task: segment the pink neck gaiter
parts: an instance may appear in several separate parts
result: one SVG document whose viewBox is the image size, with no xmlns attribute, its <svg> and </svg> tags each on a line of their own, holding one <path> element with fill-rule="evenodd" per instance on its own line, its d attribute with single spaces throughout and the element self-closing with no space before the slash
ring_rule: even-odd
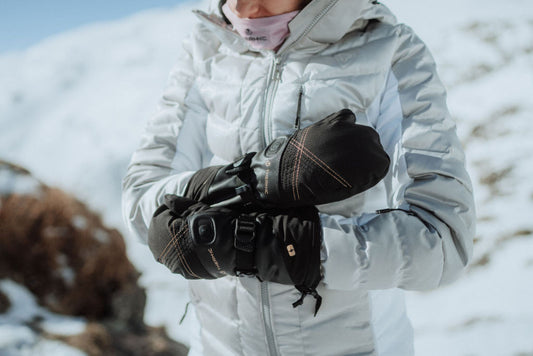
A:
<svg viewBox="0 0 533 356">
<path fill-rule="evenodd" d="M 274 50 L 278 48 L 289 35 L 288 23 L 300 12 L 298 10 L 274 16 L 257 18 L 240 18 L 232 11 L 226 3 L 221 7 L 224 13 L 240 36 L 250 43 L 253 48 L 260 49 L 267 49 Z"/>
</svg>

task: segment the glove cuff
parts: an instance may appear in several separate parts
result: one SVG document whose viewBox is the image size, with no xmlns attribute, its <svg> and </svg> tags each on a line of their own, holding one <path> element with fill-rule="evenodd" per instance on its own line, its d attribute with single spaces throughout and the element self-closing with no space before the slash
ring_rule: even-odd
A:
<svg viewBox="0 0 533 356">
<path fill-rule="evenodd" d="M 148 233 L 148 245 L 155 259 L 167 267 L 174 273 L 178 273 L 189 279 L 212 279 L 214 278 L 203 266 L 196 255 L 194 247 L 191 240 L 187 238 L 189 232 L 188 227 L 179 223 L 179 219 L 176 215 L 172 208 L 166 205 L 161 205 L 155 212 L 150 225 Z"/>
<path fill-rule="evenodd" d="M 283 198 L 281 192 L 280 169 L 283 156 L 287 148 L 289 140 L 289 136 L 281 136 L 271 142 L 269 146 L 264 150 L 256 154 L 251 161 L 251 167 L 253 174 L 253 184 L 256 188 L 256 194 L 258 199 L 268 205 L 279 207 L 286 199 Z"/>
</svg>

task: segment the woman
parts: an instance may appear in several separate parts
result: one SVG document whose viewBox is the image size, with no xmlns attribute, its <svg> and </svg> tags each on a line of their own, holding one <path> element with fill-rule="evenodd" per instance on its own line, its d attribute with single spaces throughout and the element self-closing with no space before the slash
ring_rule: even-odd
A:
<svg viewBox="0 0 533 356">
<path fill-rule="evenodd" d="M 133 156 L 124 184 L 124 216 L 131 229 L 146 242 L 153 212 L 163 204 L 165 194 L 187 195 L 188 184 L 203 167 L 228 164 L 248 152 L 264 150 L 274 140 L 316 123 L 343 108 L 354 112 L 358 124 L 375 129 L 390 160 L 390 166 L 383 180 L 373 187 L 349 198 L 318 206 L 320 213 L 320 282 L 315 288 L 323 300 L 318 314 L 312 298 L 305 299 L 299 308 L 290 307 L 302 292 L 290 285 L 234 276 L 189 281 L 190 293 L 201 327 L 200 340 L 194 343 L 192 354 L 213 355 L 413 355 L 413 334 L 406 314 L 402 290 L 427 290 L 454 281 L 464 269 L 471 256 L 474 231 L 474 208 L 470 179 L 465 169 L 463 152 L 446 106 L 445 90 L 437 76 L 434 62 L 426 47 L 409 27 L 399 23 L 384 5 L 368 0 L 230 0 L 214 3 L 209 13 L 197 12 L 200 22 L 184 45 L 183 57 L 173 70 L 158 113 L 149 121 L 140 146 Z"/>
</svg>

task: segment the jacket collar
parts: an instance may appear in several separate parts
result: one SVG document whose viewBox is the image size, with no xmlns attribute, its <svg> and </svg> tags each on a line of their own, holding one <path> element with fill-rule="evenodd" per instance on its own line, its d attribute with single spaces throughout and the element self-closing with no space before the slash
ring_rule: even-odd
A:
<svg viewBox="0 0 533 356">
<path fill-rule="evenodd" d="M 370 20 L 377 20 L 390 23 L 395 23 L 396 19 L 386 7 L 371 0 L 313 0 L 290 22 L 289 27 L 291 33 L 277 53 L 281 53 L 290 49 L 313 53 L 317 52 L 336 42 L 348 33 L 364 29 Z M 202 21 L 222 42 L 233 50 L 241 53 L 248 50 L 262 52 L 251 47 L 228 25 L 224 22 L 218 9 L 218 0 L 211 0 L 208 13 L 197 10 L 194 11 Z"/>
</svg>

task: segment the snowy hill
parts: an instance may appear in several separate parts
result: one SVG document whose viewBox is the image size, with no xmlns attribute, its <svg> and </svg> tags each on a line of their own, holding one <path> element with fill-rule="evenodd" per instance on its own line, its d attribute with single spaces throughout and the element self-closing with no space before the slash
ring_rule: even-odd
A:
<svg viewBox="0 0 533 356">
<path fill-rule="evenodd" d="M 136 145 L 145 120 L 154 109 L 169 71 L 179 53 L 180 41 L 195 21 L 188 7 L 178 7 L 173 11 L 156 10 L 140 14 L 121 21 L 83 27 L 46 40 L 26 51 L 0 56 L 0 121 L 2 128 L 1 157 L 15 161 L 29 168 L 48 183 L 59 185 L 75 192 L 106 212 L 116 224 L 121 223 L 118 214 L 114 213 L 120 192 L 117 186 L 126 167 L 132 150 Z M 110 201 L 116 202 L 113 206 L 109 206 Z"/>
<path fill-rule="evenodd" d="M 531 0 L 483 1 L 390 0 L 384 2 L 396 12 L 399 19 L 411 25 L 429 45 L 439 65 L 440 73 L 449 91 L 449 106 L 458 123 L 458 130 L 466 150 L 470 173 L 474 182 L 479 219 L 474 262 L 467 274 L 456 283 L 432 292 L 409 294 L 408 305 L 417 336 L 416 343 L 418 355 L 455 355 L 504 356 L 533 355 L 533 179 L 533 10 Z M 120 214 L 120 184 L 131 154 L 135 148 L 146 120 L 153 111 L 170 69 L 180 50 L 179 43 L 197 19 L 189 12 L 193 8 L 206 6 L 205 1 L 195 5 L 180 6 L 171 11 L 150 11 L 119 21 L 80 28 L 49 39 L 28 50 L 0 56 L 0 158 L 16 162 L 28 168 L 46 183 L 58 186 L 75 194 L 104 215 L 106 222 L 124 231 Z M 143 271 L 142 281 L 149 291 L 146 322 L 155 325 L 164 323 L 176 339 L 187 342 L 189 332 L 195 328 L 194 318 L 189 315 L 181 327 L 177 324 L 186 304 L 185 284 L 154 263 L 146 248 L 134 241 L 129 241 L 129 253 L 137 268 Z"/>
</svg>

